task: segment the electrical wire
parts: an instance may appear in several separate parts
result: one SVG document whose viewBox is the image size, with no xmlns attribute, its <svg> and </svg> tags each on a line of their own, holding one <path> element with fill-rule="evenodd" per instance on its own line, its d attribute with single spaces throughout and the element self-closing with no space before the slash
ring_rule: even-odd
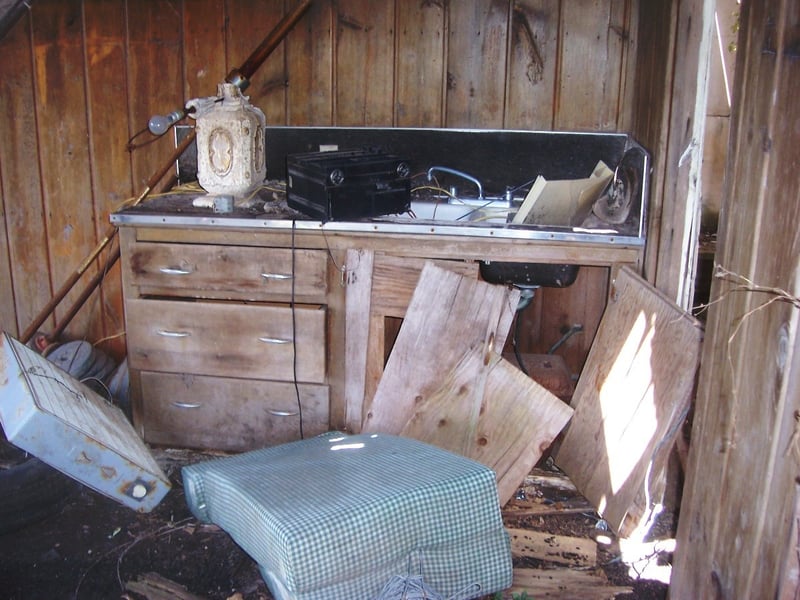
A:
<svg viewBox="0 0 800 600">
<path fill-rule="evenodd" d="M 291 230 L 291 300 L 290 304 L 292 321 L 292 342 L 293 356 L 292 360 L 293 366 L 293 383 L 295 391 L 298 411 L 299 431 L 300 440 L 304 439 L 304 433 L 302 405 L 298 381 L 297 362 L 297 343 L 296 308 L 295 297 L 296 291 L 295 287 L 296 283 L 296 263 L 295 242 L 296 222 L 293 218 Z"/>
</svg>

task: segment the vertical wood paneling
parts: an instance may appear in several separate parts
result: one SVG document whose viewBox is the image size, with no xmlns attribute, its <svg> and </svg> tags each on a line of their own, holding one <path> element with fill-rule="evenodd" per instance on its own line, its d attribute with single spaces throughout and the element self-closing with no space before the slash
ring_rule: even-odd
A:
<svg viewBox="0 0 800 600">
<path fill-rule="evenodd" d="M 124 3 L 120 0 L 92 0 L 84 3 L 84 28 L 86 63 L 86 97 L 89 132 L 90 171 L 92 183 L 95 220 L 95 236 L 97 240 L 107 231 L 109 214 L 125 199 L 133 195 L 129 158 L 126 146 L 128 135 L 127 106 L 128 90 L 125 66 L 125 22 Z M 103 327 L 96 335 L 112 339 L 106 347 L 116 356 L 124 355 L 125 339 L 118 336 L 124 329 L 119 270 L 118 266 L 104 277 L 101 291 Z M 90 311 L 89 318 L 94 322 L 98 314 Z"/>
<path fill-rule="evenodd" d="M 262 41 L 273 29 L 284 15 L 284 0 L 255 0 L 247 2 L 233 1 L 228 3 L 228 27 L 226 39 L 229 69 L 241 66 Z M 286 76 L 284 66 L 285 46 L 282 44 L 277 47 L 257 70 L 251 79 L 251 85 L 245 91 L 245 95 L 249 96 L 251 103 L 262 110 L 269 124 L 283 124 L 286 119 Z M 223 81 L 228 72 L 217 75 L 218 81 Z M 209 95 L 216 95 L 216 83 L 214 89 Z"/>
<path fill-rule="evenodd" d="M 515 0 L 513 4 L 511 31 L 510 55 L 506 85 L 507 89 L 505 127 L 540 130 L 551 130 L 553 126 L 553 98 L 556 79 L 556 70 L 559 28 L 559 0 Z"/>
<path fill-rule="evenodd" d="M 333 12 L 331 0 L 316 0 L 302 19 L 285 40 L 287 56 L 288 93 L 287 124 L 296 126 L 307 125 L 330 125 L 333 121 Z"/>
<path fill-rule="evenodd" d="M 95 245 L 94 214 L 91 189 L 89 152 L 86 142 L 88 135 L 84 78 L 84 53 L 82 33 L 81 2 L 77 0 L 61 1 L 47 0 L 38 6 L 34 18 L 35 93 L 37 125 L 40 142 L 43 198 L 46 216 L 52 284 L 57 288 L 72 274 Z M 88 311 L 82 311 L 69 326 L 67 333 L 73 337 L 82 338 L 90 335 Z M 80 290 L 75 288 L 56 311 L 57 321 L 67 305 L 75 301 Z M 95 303 L 97 298 L 91 298 L 86 305 Z"/>
<path fill-rule="evenodd" d="M 183 95 L 184 87 L 181 79 L 183 72 L 181 52 L 182 21 L 181 4 L 165 0 L 150 0 L 146 2 L 127 0 L 128 54 L 128 79 L 131 92 L 129 100 L 129 115 L 131 135 L 146 127 L 151 116 L 155 114 L 166 114 L 183 106 Z M 134 187 L 137 195 L 143 190 L 148 179 L 160 168 L 169 156 L 174 145 L 171 136 L 166 135 L 145 147 L 133 151 L 131 156 Z M 149 140 L 147 133 L 139 137 L 137 141 Z"/>
<path fill-rule="evenodd" d="M 215 95 L 217 84 L 223 81 L 232 67 L 227 64 L 226 57 L 225 27 L 226 19 L 225 3 L 218 0 L 184 0 L 182 54 L 184 58 L 184 89 L 183 94 L 184 100 Z"/>
<path fill-rule="evenodd" d="M 3 299 L 5 310 L 24 325 L 46 301 L 66 270 L 75 269 L 119 198 L 140 194 L 147 179 L 162 165 L 173 145 L 171 134 L 129 153 L 122 148 L 130 135 L 145 128 L 150 116 L 180 108 L 188 98 L 211 95 L 230 69 L 241 65 L 296 0 L 197 0 L 132 2 L 128 0 L 75 0 L 57 9 L 51 0 L 42 0 L 44 8 L 33 7 L 33 28 L 38 41 L 48 36 L 71 50 L 58 56 L 63 74 L 75 74 L 67 86 L 58 86 L 59 110 L 40 113 L 48 119 L 35 138 L 26 133 L 37 130 L 32 112 L 17 118 L 32 101 L 24 92 L 33 88 L 28 33 L 21 24 L 3 43 L 14 69 L 3 60 L 3 104 L 16 119 L 1 120 L 15 146 L 0 149 L 0 174 L 7 226 L 4 256 L 15 300 Z M 617 114 L 624 102 L 618 74 L 625 70 L 625 51 L 614 53 L 608 49 L 616 22 L 626 22 L 632 0 L 599 0 L 576 8 L 563 0 L 480 0 L 473 2 L 315 0 L 306 14 L 254 76 L 246 94 L 264 111 L 270 124 L 313 125 L 349 125 L 550 129 L 573 124 L 553 121 L 556 91 L 566 98 L 564 80 L 584 77 L 588 67 L 605 60 L 604 68 L 618 76 L 608 87 L 617 93 L 594 98 L 598 114 Z M 49 257 L 39 191 L 44 188 L 49 199 L 69 196 L 86 222 L 81 244 L 70 246 L 73 255 L 49 276 L 57 259 Z M 48 126 L 64 123 L 87 141 L 77 149 L 84 167 L 71 169 L 71 178 L 51 177 L 50 155 L 59 153 L 58 141 L 50 140 Z M 118 276 L 114 273 L 104 284 L 103 327 L 92 331 L 92 337 L 117 333 L 119 322 Z M 82 6 L 85 40 L 82 50 L 73 41 L 81 27 L 48 25 L 49 14 Z M 566 294 L 577 298 L 563 322 L 584 320 L 580 301 L 602 306 L 603 298 L 593 299 L 582 277 Z M 584 40 L 568 61 L 561 51 L 574 39 Z M 544 346 L 556 331 L 536 332 L 536 341 Z M 8 193 L 27 198 L 23 207 L 8 204 Z M 92 322 L 99 319 L 95 300 L 86 305 Z M 38 161 L 37 138 L 44 146 L 45 159 Z M 32 246 L 26 243 L 38 234 L 42 243 Z M 538 324 L 555 317 L 546 312 Z M 590 6 L 589 17 L 578 18 Z M 135 141 L 149 140 L 147 133 Z"/>
<path fill-rule="evenodd" d="M 443 123 L 442 111 L 445 80 L 445 5 L 432 2 L 413 2 L 397 0 L 397 55 L 395 66 L 397 71 L 396 80 L 395 122 L 397 126 L 418 127 L 441 127 Z"/>
<path fill-rule="evenodd" d="M 562 1 L 560 76 L 558 84 L 554 123 L 555 130 L 615 131 L 617 123 L 617 102 L 619 97 L 622 41 L 624 26 L 617 11 L 611 10 L 614 3 L 600 0 L 577 2 Z"/>
<path fill-rule="evenodd" d="M 708 323 L 681 520 L 671 594 L 675 599 L 716 596 L 725 598 L 796 597 L 796 583 L 781 595 L 782 565 L 797 552 L 797 539 L 790 537 L 790 524 L 796 516 L 797 474 L 800 467 L 797 384 L 800 379 L 800 310 L 788 300 L 797 295 L 800 236 L 796 225 L 800 217 L 800 159 L 797 150 L 797 125 L 800 121 L 800 64 L 792 54 L 800 41 L 800 3 L 796 0 L 774 0 L 744 4 L 739 42 L 732 131 L 717 259 L 724 268 L 759 285 L 786 291 L 788 301 L 775 301 L 775 294 L 746 289 L 730 294 L 736 282 L 725 279 L 714 280 Z"/>
<path fill-rule="evenodd" d="M 30 15 L 25 15 L 0 42 L 0 136 L 0 179 L 5 217 L 5 235 L 9 247 L 2 247 L 6 269 L 10 269 L 11 285 L 2 291 L 2 328 L 12 333 L 18 333 L 26 328 L 50 297 L 49 264 L 44 216 L 42 206 L 37 129 L 35 116 L 32 54 L 30 36 Z M 45 328 L 53 324 L 51 320 L 43 324 Z"/>
<path fill-rule="evenodd" d="M 394 2 L 388 1 L 377 3 L 366 0 L 337 0 L 335 4 L 337 23 L 337 35 L 335 63 L 337 74 L 335 123 L 342 126 L 365 126 L 388 125 L 393 124 L 394 88 Z"/>
<path fill-rule="evenodd" d="M 449 2 L 448 7 L 449 18 L 448 45 L 446 127 L 471 127 L 502 128 L 504 117 L 505 77 L 510 3 L 506 0 L 475 0 L 471 2 Z"/>
</svg>

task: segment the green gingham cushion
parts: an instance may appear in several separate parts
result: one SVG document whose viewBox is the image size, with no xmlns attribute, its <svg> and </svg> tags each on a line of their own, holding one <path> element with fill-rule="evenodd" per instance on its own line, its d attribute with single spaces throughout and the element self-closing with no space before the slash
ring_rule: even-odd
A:
<svg viewBox="0 0 800 600">
<path fill-rule="evenodd" d="M 185 467 L 182 472 L 187 503 L 198 520 L 219 524 L 258 563 L 267 580 L 283 588 L 279 597 L 365 599 L 377 594 L 389 576 L 406 574 L 410 557 L 421 558 L 424 581 L 444 597 L 457 593 L 475 582 L 482 588 L 470 598 L 508 587 L 511 582 L 511 558 L 507 536 L 503 528 L 493 471 L 476 462 L 411 439 L 381 434 L 346 435 L 331 433 L 314 438 Z"/>
</svg>

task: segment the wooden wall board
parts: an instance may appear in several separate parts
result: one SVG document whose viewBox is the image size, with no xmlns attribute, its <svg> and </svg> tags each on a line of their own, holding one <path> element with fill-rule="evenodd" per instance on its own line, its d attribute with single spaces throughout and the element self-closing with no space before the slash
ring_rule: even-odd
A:
<svg viewBox="0 0 800 600">
<path fill-rule="evenodd" d="M 281 19 L 284 14 L 284 0 L 251 0 L 247 2 L 228 2 L 226 6 L 226 32 L 225 45 L 228 70 L 241 66 Z M 264 112 L 267 122 L 271 124 L 281 124 L 286 122 L 286 75 L 284 55 L 285 51 L 285 44 L 280 44 L 258 69 L 245 93 L 250 98 L 250 102 Z M 224 80 L 227 72 L 215 75 L 219 81 Z M 205 95 L 216 95 L 216 84 L 213 89 Z"/>
<path fill-rule="evenodd" d="M 241 64 L 229 64 L 229 58 L 225 52 L 220 52 L 219 48 L 226 48 L 226 23 L 227 15 L 226 4 L 217 0 L 193 0 L 189 3 L 184 3 L 183 18 L 182 52 L 183 60 L 183 100 L 216 95 L 217 84 L 223 81 L 230 69 Z M 251 19 L 256 23 L 263 21 L 260 15 L 258 19 Z M 265 23 L 264 36 L 268 30 L 269 25 Z M 245 59 L 236 57 L 241 61 Z"/>
<path fill-rule="evenodd" d="M 639 39 L 647 41 L 636 45 L 636 65 L 631 86 L 635 88 L 633 94 L 631 132 L 638 141 L 651 152 L 653 163 L 648 210 L 647 248 L 643 272 L 649 281 L 654 281 L 659 246 L 664 196 L 666 161 L 666 146 L 669 128 L 669 103 L 672 91 L 672 77 L 676 51 L 676 35 L 678 3 L 671 0 L 650 0 L 647 4 L 647 10 L 639 10 L 636 28 Z"/>
<path fill-rule="evenodd" d="M 43 201 L 46 219 L 48 255 L 51 262 L 51 276 L 53 287 L 59 287 L 74 271 L 95 245 L 95 220 L 91 189 L 89 150 L 86 143 L 89 134 L 86 117 L 86 92 L 84 84 L 84 51 L 80 0 L 61 2 L 47 0 L 38 5 L 34 16 L 35 106 L 38 134 L 47 136 L 47 141 L 40 144 Z M 95 337 L 89 329 L 91 322 L 85 310 L 69 326 L 67 333 L 76 338 Z M 56 321 L 64 312 L 64 306 L 76 300 L 80 290 L 73 290 L 65 299 L 65 304 L 55 310 Z"/>
<path fill-rule="evenodd" d="M 395 59 L 396 79 L 394 122 L 399 127 L 441 127 L 443 123 L 443 106 L 446 82 L 445 67 L 446 52 L 445 21 L 446 11 L 443 4 L 432 2 L 417 3 L 396 1 L 397 54 Z"/>
<path fill-rule="evenodd" d="M 564 2 L 561 7 L 561 32 L 563 43 L 560 48 L 559 71 L 562 75 L 559 79 L 556 91 L 554 129 L 559 130 L 615 131 L 617 127 L 618 116 L 617 112 L 621 73 L 621 57 L 625 48 L 623 37 L 628 25 L 620 19 L 625 16 L 612 9 L 612 4 L 596 0 L 582 3 Z M 576 69 L 577 64 L 581 64 L 581 72 Z"/>
<path fill-rule="evenodd" d="M 661 466 L 687 413 L 693 391 L 702 335 L 700 324 L 627 268 L 623 268 L 617 276 L 613 295 L 599 328 L 574 394 L 572 403 L 575 413 L 555 457 L 556 462 L 614 529 L 624 536 L 632 535 L 639 524 L 647 519 L 660 498 L 650 495 L 651 503 L 644 512 L 638 511 L 635 502 L 642 490 L 648 490 L 657 474 L 654 468 Z"/>
<path fill-rule="evenodd" d="M 335 4 L 337 27 L 335 62 L 337 77 L 335 88 L 335 124 L 343 126 L 356 125 L 372 126 L 391 123 L 394 100 L 394 6 L 392 2 L 375 3 L 368 0 L 338 0 Z"/>
<path fill-rule="evenodd" d="M 553 130 L 553 99 L 556 80 L 559 34 L 559 0 L 521 0 L 513 3 L 512 9 L 508 66 L 508 73 L 506 77 L 506 102 L 504 127 Z"/>
<path fill-rule="evenodd" d="M 705 109 L 708 86 L 707 78 L 710 58 L 715 3 L 711 0 L 679 0 L 678 5 L 678 17 L 675 43 L 683 58 L 675 63 L 670 102 L 666 111 L 669 119 L 667 143 L 664 154 L 663 193 L 664 199 L 660 207 L 659 233 L 649 232 L 659 243 L 653 272 L 647 276 L 658 288 L 677 301 L 681 307 L 690 308 L 693 291 L 699 235 L 701 199 L 700 179 L 704 143 Z"/>
<path fill-rule="evenodd" d="M 92 10 L 84 11 L 84 43 L 86 51 L 86 91 L 91 183 L 95 224 L 95 239 L 101 239 L 108 228 L 109 216 L 123 200 L 133 196 L 129 154 L 126 148 L 129 134 L 127 118 L 119 118 L 126 111 L 107 111 L 107 105 L 123 107 L 127 104 L 129 91 L 125 67 L 125 33 L 126 25 L 125 14 L 117 1 L 108 0 L 92 4 Z M 100 297 L 100 315 L 90 309 L 89 318 L 94 324 L 101 317 L 103 339 L 109 340 L 102 348 L 118 358 L 125 355 L 124 323 L 119 270 L 118 266 L 104 277 Z"/>
<path fill-rule="evenodd" d="M 505 315 L 515 310 L 519 292 L 467 278 L 426 263 L 396 342 L 362 426 L 362 430 L 397 434 L 409 419 L 419 398 L 424 398 L 436 389 L 429 383 L 435 380 L 435 375 L 453 367 L 460 358 L 463 351 L 476 343 L 486 343 L 497 351 L 502 349 L 511 319 Z M 415 367 L 415 377 L 409 379 L 406 367 L 411 362 Z"/>
<path fill-rule="evenodd" d="M 50 260 L 47 253 L 46 232 L 41 193 L 41 175 L 39 157 L 39 147 L 34 106 L 33 57 L 30 38 L 31 16 L 26 13 L 0 42 L 0 119 L 0 130 L 3 142 L 0 146 L 0 188 L 3 200 L 5 239 L 8 245 L 1 249 L 11 285 L 5 288 L 2 297 L 2 329 L 10 333 L 19 333 L 26 328 L 50 296 Z M 43 325 L 52 325 L 52 319 Z"/>
<path fill-rule="evenodd" d="M 712 594 L 724 597 L 779 597 L 780 593 L 796 594 L 796 590 L 784 588 L 786 560 L 797 552 L 797 539 L 791 537 L 791 522 L 795 517 L 800 454 L 797 447 L 800 373 L 800 313 L 796 301 L 798 287 L 797 257 L 800 253 L 800 235 L 795 225 L 800 217 L 800 168 L 795 138 L 784 133 L 800 119 L 797 97 L 800 92 L 800 65 L 792 53 L 798 41 L 798 0 L 772 0 L 742 5 L 730 147 L 716 261 L 727 271 L 716 272 L 711 294 L 715 303 L 709 308 L 706 341 L 700 375 L 681 519 L 679 523 L 671 596 L 680 599 Z M 767 287 L 760 293 L 755 286 Z"/>
<path fill-rule="evenodd" d="M 334 38 L 334 13 L 331 3 L 318 1 L 313 3 L 285 41 L 288 82 L 287 114 L 286 125 L 309 125 L 334 124 L 334 109 L 333 90 L 335 85 L 333 60 Z"/>
<path fill-rule="evenodd" d="M 165 114 L 183 106 L 184 99 L 183 95 L 184 87 L 182 81 L 181 37 L 182 15 L 174 10 L 174 4 L 165 0 L 153 0 L 128 7 L 127 22 L 128 41 L 127 56 L 128 84 L 131 91 L 128 104 L 129 132 L 131 136 L 145 128 L 151 116 L 155 114 Z M 140 193 L 154 172 L 161 168 L 175 146 L 171 135 L 163 137 L 131 153 L 131 165 L 133 185 L 136 194 Z M 140 142 L 147 141 L 150 134 L 146 132 L 135 141 Z"/>
<path fill-rule="evenodd" d="M 447 91 L 445 122 L 446 127 L 464 127 L 479 122 L 486 128 L 501 128 L 503 124 L 505 81 L 508 36 L 509 4 L 498 0 L 475 0 L 471 2 L 448 3 Z"/>
</svg>

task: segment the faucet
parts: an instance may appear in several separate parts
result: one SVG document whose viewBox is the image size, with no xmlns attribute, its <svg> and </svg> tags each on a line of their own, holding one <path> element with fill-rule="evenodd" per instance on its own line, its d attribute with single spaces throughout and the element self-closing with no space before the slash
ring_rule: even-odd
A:
<svg viewBox="0 0 800 600">
<path fill-rule="evenodd" d="M 461 177 L 475 184 L 478 190 L 478 199 L 483 201 L 484 197 L 483 190 L 481 182 L 476 178 L 468 174 L 448 167 L 440 166 L 431 166 L 427 172 L 427 177 L 428 181 L 433 181 L 433 172 L 438 171 Z"/>
</svg>

